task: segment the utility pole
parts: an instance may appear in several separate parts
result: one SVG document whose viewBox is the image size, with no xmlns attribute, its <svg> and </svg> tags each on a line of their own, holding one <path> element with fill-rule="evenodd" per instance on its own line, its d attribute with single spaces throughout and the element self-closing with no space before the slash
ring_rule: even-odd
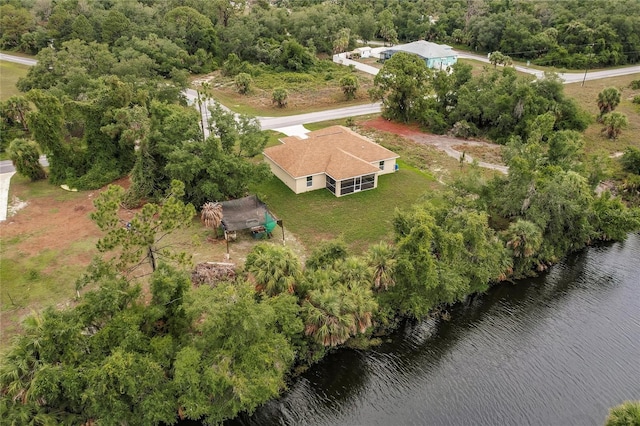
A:
<svg viewBox="0 0 640 426">
<path fill-rule="evenodd" d="M 581 87 L 585 87 L 584 86 L 586 79 L 588 69 L 590 65 L 593 54 L 593 44 L 588 45 L 591 51 L 587 56 L 587 63 L 585 69 L 585 73 L 583 77 L 583 81 L 582 82 Z"/>
</svg>

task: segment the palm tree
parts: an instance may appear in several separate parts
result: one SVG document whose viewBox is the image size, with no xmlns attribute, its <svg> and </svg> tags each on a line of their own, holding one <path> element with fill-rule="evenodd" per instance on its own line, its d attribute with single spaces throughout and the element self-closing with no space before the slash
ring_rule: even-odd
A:
<svg viewBox="0 0 640 426">
<path fill-rule="evenodd" d="M 621 98 L 621 93 L 616 87 L 610 87 L 606 88 L 598 94 L 597 103 L 600 110 L 600 117 L 602 117 L 606 114 L 611 112 L 619 105 Z"/>
<path fill-rule="evenodd" d="M 539 227 L 532 222 L 522 219 L 518 219 L 515 223 L 511 223 L 509 227 L 505 232 L 506 244 L 513 252 L 514 257 L 529 257 L 535 254 L 539 249 L 543 241 L 542 233 Z"/>
<path fill-rule="evenodd" d="M 365 333 L 367 329 L 372 326 L 373 313 L 379 308 L 373 296 L 370 288 L 362 286 L 353 286 L 345 296 L 345 303 L 349 308 L 354 321 L 354 329 L 352 329 L 352 335 L 355 335 L 359 333 Z"/>
<path fill-rule="evenodd" d="M 355 256 L 352 256 L 345 259 L 341 259 L 337 260 L 334 266 L 334 269 L 339 275 L 337 279 L 341 283 L 350 287 L 361 285 L 366 287 L 370 287 L 371 277 L 370 271 L 365 261 Z"/>
<path fill-rule="evenodd" d="M 611 112 L 602 116 L 602 122 L 605 126 L 602 130 L 602 132 L 605 132 L 610 139 L 616 139 L 622 131 L 624 129 L 628 126 L 628 119 L 626 115 L 622 113 L 618 112 Z"/>
<path fill-rule="evenodd" d="M 216 239 L 218 236 L 218 229 L 221 225 L 223 217 L 223 213 L 222 204 L 215 202 L 206 202 L 202 207 L 201 215 L 201 219 L 205 227 L 210 227 L 214 229 L 216 233 Z"/>
<path fill-rule="evenodd" d="M 303 316 L 305 319 L 305 334 L 324 346 L 334 347 L 347 341 L 356 327 L 353 315 L 343 309 L 344 301 L 341 294 L 333 289 L 327 288 L 325 289 L 313 290 L 309 292 L 309 297 L 303 302 L 302 307 Z"/>
<path fill-rule="evenodd" d="M 519 219 L 515 222 L 510 224 L 509 228 L 502 234 L 507 246 L 513 252 L 513 267 L 510 271 L 517 277 L 529 275 L 531 270 L 535 267 L 539 270 L 544 269 L 544 266 L 535 255 L 539 253 L 544 241 L 542 231 L 535 223 L 523 219 Z M 500 279 L 506 279 L 506 274 Z"/>
<path fill-rule="evenodd" d="M 273 90 L 272 97 L 272 103 L 277 105 L 279 108 L 283 108 L 287 106 L 288 102 L 288 93 L 286 89 L 282 88 L 276 88 Z"/>
<path fill-rule="evenodd" d="M 22 126 L 24 131 L 29 131 L 26 118 L 27 114 L 30 110 L 29 102 L 23 97 L 13 96 L 8 99 L 4 103 L 0 105 L 0 109 L 5 117 L 10 121 L 14 123 L 20 123 Z"/>
<path fill-rule="evenodd" d="M 318 286 L 309 290 L 306 298 L 302 305 L 302 309 L 305 326 L 305 334 L 312 337 L 315 341 L 325 346 L 334 347 L 344 343 L 351 337 L 364 332 L 372 325 L 373 315 L 378 306 L 368 285 L 351 281 L 350 283 L 340 282 L 340 274 L 332 275 L 322 270 L 307 271 L 306 280 Z M 330 282 L 320 282 L 318 278 L 328 278 Z"/>
<path fill-rule="evenodd" d="M 301 266 L 296 255 L 289 248 L 268 243 L 262 243 L 255 246 L 247 256 L 245 263 L 245 270 L 249 275 L 251 280 L 255 282 L 256 288 L 270 296 L 274 296 L 284 292 L 293 293 L 298 282 L 301 276 Z"/>
<path fill-rule="evenodd" d="M 373 271 L 373 279 L 372 283 L 375 290 L 386 290 L 396 284 L 393 276 L 397 262 L 395 258 L 395 251 L 392 246 L 384 242 L 381 242 L 370 247 L 366 255 L 366 260 L 368 265 Z"/>
</svg>

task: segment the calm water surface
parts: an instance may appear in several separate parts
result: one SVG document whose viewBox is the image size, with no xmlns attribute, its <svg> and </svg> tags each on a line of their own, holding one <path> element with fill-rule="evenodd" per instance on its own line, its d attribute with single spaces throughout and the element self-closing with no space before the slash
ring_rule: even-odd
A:
<svg viewBox="0 0 640 426">
<path fill-rule="evenodd" d="M 284 397 L 262 407 L 251 417 L 242 417 L 230 424 L 251 425 L 578 425 L 602 425 L 609 407 L 628 399 L 640 399 L 640 235 L 633 234 L 624 242 L 586 250 L 554 267 L 540 278 L 498 286 L 470 304 L 453 308 L 451 321 L 429 320 L 405 325 L 380 346 L 370 351 L 341 350 L 329 356 L 293 382 Z"/>
</svg>

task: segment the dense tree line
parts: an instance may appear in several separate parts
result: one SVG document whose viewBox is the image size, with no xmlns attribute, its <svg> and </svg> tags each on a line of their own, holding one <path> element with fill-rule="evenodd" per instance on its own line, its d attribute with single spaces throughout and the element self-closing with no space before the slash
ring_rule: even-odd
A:
<svg viewBox="0 0 640 426">
<path fill-rule="evenodd" d="M 457 136 L 466 137 L 485 135 L 500 143 L 505 143 L 512 134 L 526 139 L 534 128 L 534 120 L 540 115 L 551 111 L 555 117 L 554 129 L 584 131 L 591 121 L 590 117 L 578 107 L 575 101 L 564 96 L 562 83 L 554 74 L 548 74 L 542 79 L 534 79 L 530 76 L 518 76 L 514 68 L 508 67 L 501 69 L 485 69 L 481 75 L 474 77 L 471 73 L 471 66 L 460 63 L 453 65 L 451 73 L 430 69 L 416 56 L 400 52 L 387 61 L 374 81 L 375 87 L 370 93 L 372 98 L 383 100 L 383 115 L 388 118 L 406 122 L 416 121 L 436 133 L 443 133 L 452 130 Z"/>
<path fill-rule="evenodd" d="M 483 52 L 499 51 L 513 58 L 526 59 L 544 65 L 573 68 L 619 65 L 638 62 L 640 55 L 640 5 L 634 0 L 595 0 L 587 3 L 576 0 L 560 2 L 524 0 L 375 0 L 342 0 L 333 2 L 285 0 L 270 2 L 265 1 L 193 0 L 188 2 L 156 0 L 139 1 L 119 0 L 100 2 L 9 0 L 2 5 L 0 43 L 3 48 L 35 53 L 52 43 L 57 47 L 73 39 L 106 44 L 110 47 L 143 53 L 160 62 L 180 62 L 178 68 L 198 72 L 205 72 L 220 64 L 232 53 L 244 60 L 269 63 L 284 41 L 295 40 L 312 52 L 335 53 L 353 47 L 358 39 L 367 41 L 377 38 L 393 43 L 422 39 L 465 46 L 472 50 Z M 170 46 L 179 49 L 179 56 L 163 56 L 160 52 Z"/>
<path fill-rule="evenodd" d="M 186 199 L 198 205 L 210 200 L 220 200 L 244 196 L 249 183 L 263 177 L 267 168 L 250 161 L 266 145 L 267 139 L 256 120 L 243 116 L 237 122 L 233 115 L 217 107 L 212 108 L 209 122 L 204 124 L 198 111 L 187 103 L 182 91 L 187 87 L 187 72 L 176 68 L 164 69 L 146 55 L 128 54 L 129 59 L 118 58 L 105 44 L 72 40 L 62 44 L 61 49 L 45 48 L 38 55 L 38 62 L 18 84 L 26 95 L 13 97 L 1 105 L 6 136 L 14 138 L 32 138 L 49 160 L 49 180 L 55 184 L 65 184 L 81 189 L 98 188 L 130 173 L 133 183 L 127 201 L 131 206 L 141 201 L 158 199 L 168 188 L 172 179 L 181 179 L 187 186 Z M 206 129 L 211 136 L 205 140 L 203 136 Z M 8 142 L 3 135 L 3 144 Z"/>
</svg>

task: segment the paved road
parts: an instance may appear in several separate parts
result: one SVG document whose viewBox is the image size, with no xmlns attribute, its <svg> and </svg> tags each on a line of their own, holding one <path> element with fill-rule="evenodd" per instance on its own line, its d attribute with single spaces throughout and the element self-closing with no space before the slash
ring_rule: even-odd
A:
<svg viewBox="0 0 640 426">
<path fill-rule="evenodd" d="M 587 70 L 586 79 L 584 72 L 559 73 L 559 77 L 563 80 L 565 84 L 580 82 L 584 80 L 588 81 L 607 78 L 640 73 L 640 65 L 620 68 L 592 71 Z M 463 58 L 476 60 L 487 63 L 490 63 L 488 59 L 485 55 L 479 55 L 463 52 L 458 52 L 458 57 Z M 516 70 L 534 75 L 539 78 L 545 75 L 543 71 L 531 68 L 520 66 L 515 66 Z"/>
<path fill-rule="evenodd" d="M 33 59 L 0 53 L 0 60 L 2 60 L 30 66 L 33 66 L 37 64 L 37 60 Z"/>
<path fill-rule="evenodd" d="M 302 124 L 318 122 L 354 116 L 364 115 L 378 113 L 381 111 L 381 103 L 374 103 L 372 104 L 358 105 L 354 106 L 328 110 L 304 114 L 286 116 L 282 117 L 258 117 L 263 130 L 275 129 L 285 127 Z"/>
<path fill-rule="evenodd" d="M 0 174 L 6 173 L 10 173 L 15 171 L 15 169 L 11 161 L 9 160 L 2 160 L 4 161 L 0 161 Z M 48 162 L 45 156 L 43 154 L 39 159 L 40 164 L 45 167 L 49 166 Z"/>
</svg>

